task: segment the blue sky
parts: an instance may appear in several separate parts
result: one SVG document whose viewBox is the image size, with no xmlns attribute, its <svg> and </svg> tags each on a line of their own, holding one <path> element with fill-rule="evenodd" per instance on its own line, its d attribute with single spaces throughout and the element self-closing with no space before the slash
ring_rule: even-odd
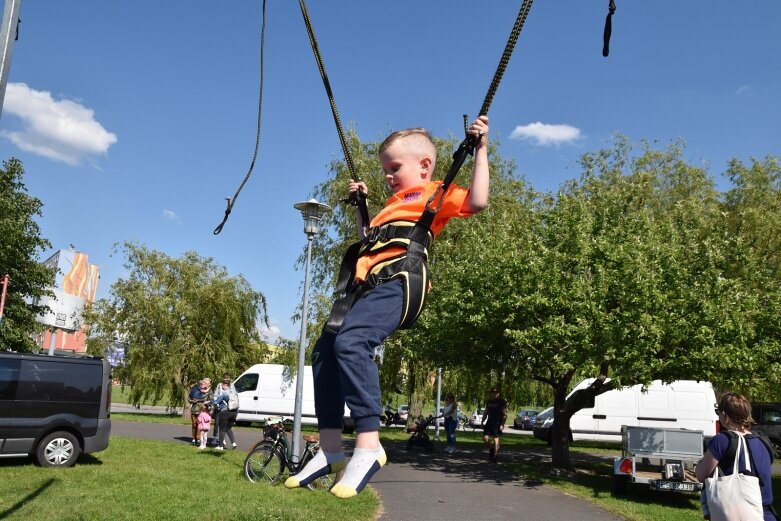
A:
<svg viewBox="0 0 781 521">
<path fill-rule="evenodd" d="M 221 235 L 211 234 L 248 167 L 255 141 L 261 0 L 133 2 L 126 0 L 25 0 L 21 7 L 20 39 L 15 44 L 0 127 L 0 158 L 19 157 L 25 165 L 27 190 L 44 202 L 42 231 L 57 249 L 73 245 L 102 268 L 98 296 L 107 296 L 111 284 L 123 274 L 122 258 L 112 254 L 113 244 L 132 239 L 176 257 L 188 249 L 214 258 L 233 274 L 241 273 L 268 298 L 273 326 L 269 334 L 298 338 L 298 326 L 289 320 L 297 305 L 303 272 L 293 265 L 307 242 L 294 203 L 310 198 L 313 187 L 328 176 L 328 163 L 343 155 L 297 3 L 268 0 L 263 125 L 256 171 L 242 193 Z M 610 57 L 601 57 L 602 33 L 608 2 L 579 0 L 536 1 L 490 110 L 492 139 L 499 141 L 501 154 L 516 161 L 520 172 L 539 190 L 553 190 L 564 180 L 577 176 L 579 155 L 605 146 L 614 132 L 667 144 L 681 137 L 687 144 L 687 158 L 720 176 L 730 158 L 749 159 L 781 154 L 781 2 L 768 0 L 739 3 L 725 1 L 693 2 L 617 0 Z M 354 126 L 363 140 L 379 140 L 390 130 L 423 125 L 440 137 L 461 133 L 463 112 L 473 117 L 480 108 L 521 2 L 310 0 L 309 9 L 343 123 Z"/>
</svg>

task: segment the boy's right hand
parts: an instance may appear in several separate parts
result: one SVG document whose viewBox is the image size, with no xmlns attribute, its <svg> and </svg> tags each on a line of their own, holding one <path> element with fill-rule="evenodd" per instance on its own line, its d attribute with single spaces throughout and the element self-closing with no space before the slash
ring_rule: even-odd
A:
<svg viewBox="0 0 781 521">
<path fill-rule="evenodd" d="M 368 189 L 366 185 L 363 181 L 356 182 L 351 179 L 348 186 L 349 193 L 351 194 L 357 191 L 361 191 L 364 195 L 368 194 Z"/>
</svg>

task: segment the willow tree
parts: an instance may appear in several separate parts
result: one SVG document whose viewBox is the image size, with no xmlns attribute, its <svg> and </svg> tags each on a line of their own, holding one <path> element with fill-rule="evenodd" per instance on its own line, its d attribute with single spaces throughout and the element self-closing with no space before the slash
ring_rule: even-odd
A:
<svg viewBox="0 0 781 521">
<path fill-rule="evenodd" d="M 231 276 L 211 258 L 204 258 L 194 252 L 187 252 L 177 259 L 135 243 L 126 243 L 121 247 L 126 257 L 125 267 L 129 275 L 118 280 L 111 286 L 110 297 L 96 302 L 84 319 L 90 327 L 88 347 L 91 352 L 102 353 L 112 342 L 121 341 L 126 348 L 125 358 L 117 374 L 131 386 L 130 401 L 135 404 L 147 399 L 157 404 L 168 393 L 170 407 L 183 407 L 190 387 L 202 377 L 220 377 L 225 371 L 236 374 L 265 356 L 257 325 L 259 320 L 267 322 L 266 300 L 263 294 L 254 290 L 242 275 Z M 183 414 L 190 414 L 185 406 Z"/>
<path fill-rule="evenodd" d="M 0 329 L 0 350 L 32 351 L 37 348 L 30 335 L 43 329 L 35 319 L 46 308 L 32 304 L 39 297 L 50 295 L 55 273 L 54 269 L 44 266 L 38 259 L 39 255 L 52 246 L 42 235 L 37 220 L 42 214 L 42 202 L 29 194 L 23 181 L 24 167 L 18 159 L 9 159 L 0 170 L 0 278 L 7 274 L 9 278 L 5 304 Z"/>
</svg>

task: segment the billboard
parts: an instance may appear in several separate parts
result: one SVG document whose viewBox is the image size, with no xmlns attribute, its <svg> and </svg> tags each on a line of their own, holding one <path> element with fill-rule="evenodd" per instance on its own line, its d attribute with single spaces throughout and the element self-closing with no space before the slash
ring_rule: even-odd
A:
<svg viewBox="0 0 781 521">
<path fill-rule="evenodd" d="M 57 268 L 53 288 L 54 297 L 41 297 L 36 304 L 49 306 L 49 312 L 39 315 L 38 321 L 50 327 L 63 330 L 63 344 L 66 332 L 81 332 L 81 322 L 82 312 L 86 304 L 95 300 L 99 275 L 99 267 L 89 263 L 87 254 L 71 250 L 59 250 L 43 263 L 47 266 Z M 83 335 L 76 335 L 82 337 L 77 342 L 83 351 Z"/>
</svg>

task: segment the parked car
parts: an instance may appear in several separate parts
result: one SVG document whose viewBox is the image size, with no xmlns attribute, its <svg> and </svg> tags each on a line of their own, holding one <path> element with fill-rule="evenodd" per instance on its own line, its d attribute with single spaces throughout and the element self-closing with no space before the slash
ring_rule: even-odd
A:
<svg viewBox="0 0 781 521">
<path fill-rule="evenodd" d="M 401 420 L 405 423 L 406 423 L 408 419 L 409 409 L 409 405 L 405 404 L 403 404 L 399 406 L 398 410 L 400 417 Z"/>
<path fill-rule="evenodd" d="M 82 453 L 100 452 L 108 447 L 111 426 L 110 413 L 112 383 L 111 367 L 106 359 L 93 357 L 65 356 L 50 356 L 26 353 L 0 352 L 0 458 L 32 456 L 41 467 L 71 467 Z"/>
<path fill-rule="evenodd" d="M 750 429 L 755 432 L 760 432 L 766 434 L 770 440 L 774 450 L 774 457 L 777 459 L 781 458 L 781 403 L 758 403 L 752 405 L 752 417 L 757 423 Z"/>
<path fill-rule="evenodd" d="M 544 441 L 549 442 L 550 438 L 550 428 L 553 422 L 553 407 L 549 407 L 536 415 L 535 423 L 532 429 L 534 437 L 535 437 Z"/>
<path fill-rule="evenodd" d="M 532 429 L 536 420 L 536 417 L 539 411 L 533 410 L 520 410 L 517 414 L 513 421 L 513 426 L 515 429 L 528 430 Z"/>
<path fill-rule="evenodd" d="M 472 412 L 470 416 L 470 420 L 472 427 L 480 427 L 482 419 L 484 413 L 484 409 L 480 408 Z"/>
</svg>

